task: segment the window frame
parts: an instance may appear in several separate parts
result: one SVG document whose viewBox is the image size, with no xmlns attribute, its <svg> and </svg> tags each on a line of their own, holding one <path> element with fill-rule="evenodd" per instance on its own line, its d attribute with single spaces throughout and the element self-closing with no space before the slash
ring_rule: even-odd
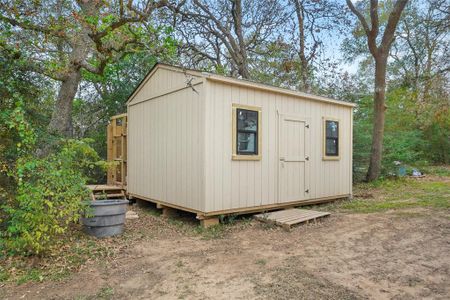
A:
<svg viewBox="0 0 450 300">
<path fill-rule="evenodd" d="M 323 135 L 322 139 L 323 147 L 323 160 L 340 160 L 341 156 L 341 124 L 340 119 L 335 118 L 331 117 L 323 117 L 323 123 L 322 121 L 323 131 Z M 333 122 L 337 122 L 338 126 L 337 149 L 337 155 L 328 155 L 326 151 L 326 143 L 328 138 L 327 135 L 326 131 L 327 127 L 327 121 Z"/>
<path fill-rule="evenodd" d="M 232 160 L 249 160 L 253 161 L 257 160 L 261 160 L 262 156 L 262 130 L 261 123 L 262 113 L 261 107 L 253 106 L 246 105 L 233 103 L 232 106 Z M 242 110 L 253 111 L 257 112 L 257 119 L 256 140 L 257 138 L 256 145 L 256 154 L 253 153 L 249 154 L 238 153 L 237 146 L 238 129 L 237 120 L 237 116 L 238 110 Z"/>
</svg>

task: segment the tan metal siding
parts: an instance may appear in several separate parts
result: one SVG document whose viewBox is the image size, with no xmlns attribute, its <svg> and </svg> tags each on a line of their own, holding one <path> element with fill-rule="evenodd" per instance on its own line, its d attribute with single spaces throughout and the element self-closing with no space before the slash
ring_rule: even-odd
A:
<svg viewBox="0 0 450 300">
<path fill-rule="evenodd" d="M 133 101 L 128 107 L 129 129 L 128 140 L 129 144 L 128 165 L 129 169 L 128 180 L 128 193 L 196 210 L 202 211 L 204 207 L 204 141 L 203 137 L 204 113 L 203 84 L 199 84 L 195 86 L 197 93 L 189 87 L 170 93 L 133 105 Z M 158 76 L 159 69 L 146 85 L 153 86 L 164 85 L 165 80 L 171 81 L 172 86 L 177 86 L 184 82 L 182 78 L 172 79 L 165 74 Z M 140 98 L 140 92 L 135 97 Z"/>
<path fill-rule="evenodd" d="M 206 114 L 205 118 L 206 124 L 206 166 L 206 212 L 271 204 L 277 204 L 278 197 L 278 112 L 298 116 L 310 120 L 310 140 L 309 191 L 308 199 L 351 194 L 351 107 L 309 100 L 290 95 L 264 91 L 250 87 L 240 86 L 218 82 L 208 81 L 208 96 L 205 102 Z M 235 161 L 231 159 L 232 151 L 231 112 L 233 103 L 249 105 L 262 107 L 261 131 L 262 135 L 262 159 L 258 161 Z M 323 132 L 322 117 L 332 117 L 340 120 L 340 147 L 341 158 L 337 161 L 322 161 Z"/>
</svg>

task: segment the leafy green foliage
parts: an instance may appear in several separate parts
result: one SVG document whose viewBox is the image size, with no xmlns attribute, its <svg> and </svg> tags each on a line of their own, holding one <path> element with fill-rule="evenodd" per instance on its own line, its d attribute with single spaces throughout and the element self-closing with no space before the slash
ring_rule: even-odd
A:
<svg viewBox="0 0 450 300">
<path fill-rule="evenodd" d="M 144 28 L 137 28 L 135 33 L 138 34 L 143 46 L 134 48 L 132 52 L 124 54 L 121 59 L 110 63 L 106 66 L 102 76 L 97 75 L 84 71 L 82 72 L 84 81 L 82 84 L 82 88 L 93 92 L 75 99 L 73 109 L 74 131 L 76 136 L 86 138 L 90 138 L 94 141 L 92 147 L 98 152 L 101 157 L 106 157 L 106 127 L 111 116 L 124 113 L 126 109 L 125 103 L 130 95 L 152 67 L 160 60 L 167 61 L 173 61 L 176 56 L 176 50 L 177 42 L 173 39 L 171 27 L 165 26 L 154 27 L 148 26 Z M 98 182 L 105 178 L 97 177 Z"/>
<path fill-rule="evenodd" d="M 450 118 L 447 107 L 443 106 L 433 107 L 429 105 L 429 117 L 424 118 L 416 112 L 417 105 L 410 89 L 400 86 L 388 90 L 387 97 L 386 123 L 384 137 L 382 168 L 383 176 L 397 174 L 398 168 L 394 162 L 398 161 L 407 168 L 408 173 L 414 168 L 423 169 L 431 163 L 438 164 L 445 164 L 449 162 L 450 152 L 450 141 L 447 136 L 450 131 Z M 370 155 L 373 111 L 371 96 L 369 94 L 360 98 L 354 114 L 354 147 L 353 151 L 354 181 L 362 181 L 366 172 Z"/>
<path fill-rule="evenodd" d="M 34 154 L 36 143 L 35 133 L 25 119 L 23 110 L 19 102 L 16 108 L 11 114 L 8 123 L 9 129 L 16 132 L 19 139 L 16 145 L 17 158 L 14 164 L 4 170 L 11 179 L 15 189 L 6 194 L 8 200 L 1 207 L 2 212 L 0 222 L 2 229 L 2 241 L 1 248 L 11 254 L 40 254 L 48 250 L 54 245 L 58 243 L 57 237 L 64 233 L 70 224 L 77 221 L 83 209 L 85 200 L 89 198 L 89 193 L 85 186 L 88 172 L 97 167 L 105 167 L 105 163 L 101 161 L 95 151 L 90 147 L 86 141 L 68 140 L 60 142 L 58 151 L 43 158 L 36 158 Z"/>
<path fill-rule="evenodd" d="M 446 111 L 445 109 L 437 112 L 433 117 L 431 123 L 424 130 L 424 135 L 427 142 L 424 146 L 424 152 L 426 157 L 433 162 L 437 162 L 446 164 L 450 164 L 450 111 L 447 107 Z"/>
</svg>

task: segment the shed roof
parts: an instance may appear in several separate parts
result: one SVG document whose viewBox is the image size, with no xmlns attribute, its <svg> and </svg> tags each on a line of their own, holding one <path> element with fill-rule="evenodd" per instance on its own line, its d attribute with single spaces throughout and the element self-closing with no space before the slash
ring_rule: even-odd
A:
<svg viewBox="0 0 450 300">
<path fill-rule="evenodd" d="M 146 83 L 156 71 L 160 68 L 177 72 L 181 72 L 192 76 L 204 78 L 208 80 L 241 86 L 253 88 L 266 91 L 300 97 L 306 99 L 317 101 L 330 103 L 344 106 L 355 107 L 356 104 L 344 101 L 297 91 L 285 88 L 282 88 L 245 79 L 239 79 L 197 70 L 161 63 L 157 63 L 148 73 L 131 94 L 126 103 L 128 104 L 136 94 Z"/>
</svg>

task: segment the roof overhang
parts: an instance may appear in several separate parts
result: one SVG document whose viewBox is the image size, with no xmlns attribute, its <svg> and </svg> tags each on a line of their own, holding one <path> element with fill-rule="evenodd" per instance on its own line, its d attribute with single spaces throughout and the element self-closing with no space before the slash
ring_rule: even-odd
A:
<svg viewBox="0 0 450 300">
<path fill-rule="evenodd" d="M 208 73 L 205 77 L 208 80 L 230 84 L 236 85 L 244 87 L 252 88 L 265 91 L 292 96 L 310 100 L 317 101 L 339 105 L 344 106 L 353 107 L 358 106 L 353 103 L 340 100 L 337 100 L 325 97 L 301 92 L 284 88 L 280 88 L 247 80 L 239 79 L 218 75 Z"/>
<path fill-rule="evenodd" d="M 175 66 L 162 63 L 156 63 L 155 65 L 147 74 L 128 98 L 126 104 L 128 104 L 139 91 L 148 81 L 156 71 L 160 68 L 176 72 L 181 72 L 193 76 L 206 78 L 208 80 L 230 84 L 244 87 L 253 88 L 260 90 L 281 94 L 297 97 L 304 99 L 316 101 L 338 105 L 342 106 L 353 107 L 357 106 L 356 104 L 349 102 L 329 98 L 301 92 L 289 89 L 277 87 L 252 81 L 248 80 L 234 78 L 216 74 Z"/>
</svg>

